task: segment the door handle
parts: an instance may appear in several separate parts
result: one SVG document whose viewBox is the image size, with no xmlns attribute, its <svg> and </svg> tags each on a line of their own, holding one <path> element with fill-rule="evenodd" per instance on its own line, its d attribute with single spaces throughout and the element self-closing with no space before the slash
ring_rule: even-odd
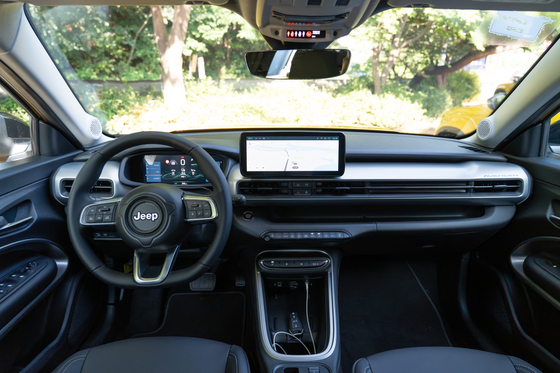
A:
<svg viewBox="0 0 560 373">
<path fill-rule="evenodd" d="M 560 217 L 555 215 L 549 215 L 549 219 L 551 223 L 552 223 L 556 226 L 560 228 Z"/>
<path fill-rule="evenodd" d="M 5 224 L 1 226 L 0 227 L 0 235 L 6 234 L 7 233 L 15 229 L 17 229 L 29 223 L 30 223 L 33 218 L 31 215 L 27 217 L 17 221 Z"/>
</svg>

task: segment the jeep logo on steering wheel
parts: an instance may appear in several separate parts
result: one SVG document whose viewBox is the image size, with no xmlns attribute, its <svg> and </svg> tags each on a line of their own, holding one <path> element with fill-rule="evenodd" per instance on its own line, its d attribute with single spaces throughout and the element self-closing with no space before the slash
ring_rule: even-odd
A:
<svg viewBox="0 0 560 373">
<path fill-rule="evenodd" d="M 139 211 L 138 211 L 136 216 L 132 216 L 135 221 L 140 221 L 151 220 L 152 222 L 156 221 L 159 217 L 159 214 L 155 212 L 151 213 L 142 213 Z"/>
</svg>

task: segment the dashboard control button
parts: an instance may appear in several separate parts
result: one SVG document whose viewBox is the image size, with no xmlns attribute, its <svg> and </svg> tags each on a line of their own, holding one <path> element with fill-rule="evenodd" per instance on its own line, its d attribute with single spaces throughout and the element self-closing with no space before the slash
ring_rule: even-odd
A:
<svg viewBox="0 0 560 373">
<path fill-rule="evenodd" d="M 289 235 L 289 239 L 296 239 L 296 233 L 294 232 L 290 232 Z"/>
<path fill-rule="evenodd" d="M 301 188 L 303 187 L 303 183 L 301 182 L 293 182 L 293 187 L 296 188 Z"/>
<path fill-rule="evenodd" d="M 301 232 L 296 232 L 296 239 L 303 239 L 303 233 Z"/>
<path fill-rule="evenodd" d="M 264 235 L 263 238 L 264 241 L 267 242 L 271 241 L 271 239 L 270 235 Z"/>
<path fill-rule="evenodd" d="M 245 220 L 249 220 L 253 218 L 253 213 L 249 211 L 247 211 L 243 213 L 243 217 Z"/>
<path fill-rule="evenodd" d="M 339 239 L 343 239 L 344 237 L 344 233 L 342 232 L 336 232 L 336 238 Z"/>
<path fill-rule="evenodd" d="M 304 232 L 302 233 L 303 239 L 310 239 L 310 232 Z"/>
<path fill-rule="evenodd" d="M 316 238 L 318 239 L 322 239 L 323 237 L 323 232 L 316 232 Z"/>
<path fill-rule="evenodd" d="M 350 235 L 347 233 L 343 233 L 343 238 L 346 239 L 350 238 Z"/>
<path fill-rule="evenodd" d="M 309 189 L 294 189 L 293 191 L 293 195 L 302 195 L 307 196 L 311 195 L 311 190 Z"/>
<path fill-rule="evenodd" d="M 289 233 L 285 232 L 282 233 L 282 238 L 285 239 L 289 239 Z"/>
<path fill-rule="evenodd" d="M 316 239 L 317 237 L 317 236 L 316 232 L 309 232 L 309 238 L 312 239 Z"/>
</svg>

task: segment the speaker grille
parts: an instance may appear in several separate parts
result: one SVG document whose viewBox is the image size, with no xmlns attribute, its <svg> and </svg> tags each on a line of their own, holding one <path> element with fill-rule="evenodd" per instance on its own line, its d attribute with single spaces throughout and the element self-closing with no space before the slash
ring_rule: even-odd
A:
<svg viewBox="0 0 560 373">
<path fill-rule="evenodd" d="M 489 138 L 492 132 L 492 125 L 490 121 L 485 119 L 480 122 L 477 128 L 477 132 L 478 136 L 481 140 L 485 140 Z"/>
<path fill-rule="evenodd" d="M 102 127 L 100 121 L 96 118 L 92 117 L 94 118 L 91 118 L 89 127 L 91 135 L 96 139 L 100 137 L 102 132 Z"/>
</svg>

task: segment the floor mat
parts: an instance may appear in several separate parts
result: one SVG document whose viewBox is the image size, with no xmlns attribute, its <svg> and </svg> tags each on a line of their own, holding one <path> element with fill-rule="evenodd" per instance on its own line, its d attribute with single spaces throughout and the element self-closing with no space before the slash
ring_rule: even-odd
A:
<svg viewBox="0 0 560 373">
<path fill-rule="evenodd" d="M 133 337 L 154 336 L 183 336 L 203 338 L 243 346 L 244 323 L 245 317 L 245 294 L 238 292 L 228 292 L 226 293 L 180 293 L 174 294 L 169 298 L 164 319 L 161 326 L 155 332 L 140 334 Z"/>
<path fill-rule="evenodd" d="M 357 359 L 376 353 L 393 349 L 420 346 L 449 346 L 450 344 L 435 305 L 429 299 L 406 261 L 390 260 L 382 260 L 372 257 L 352 257 L 343 259 L 340 272 L 339 295 L 339 310 L 342 352 L 342 373 L 351 373 L 353 364 Z"/>
</svg>

